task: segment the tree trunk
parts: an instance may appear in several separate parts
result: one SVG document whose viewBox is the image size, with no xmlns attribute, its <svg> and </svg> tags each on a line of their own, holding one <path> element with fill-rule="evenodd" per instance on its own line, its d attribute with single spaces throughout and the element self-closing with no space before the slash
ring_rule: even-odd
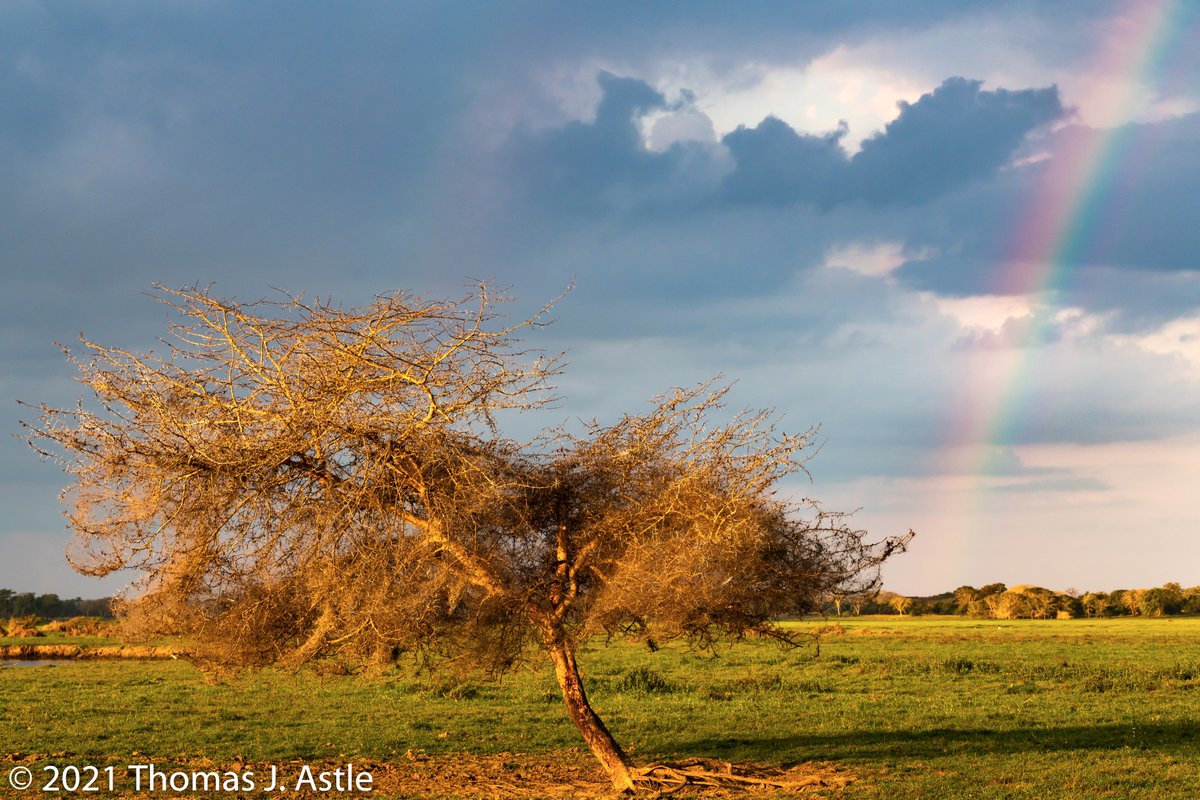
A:
<svg viewBox="0 0 1200 800">
<path fill-rule="evenodd" d="M 615 789 L 624 792 L 635 791 L 631 772 L 632 764 L 590 705 L 586 696 L 572 647 L 558 631 L 552 636 L 547 636 L 547 644 L 568 713 L 592 752 L 601 763 L 608 774 Z"/>
</svg>

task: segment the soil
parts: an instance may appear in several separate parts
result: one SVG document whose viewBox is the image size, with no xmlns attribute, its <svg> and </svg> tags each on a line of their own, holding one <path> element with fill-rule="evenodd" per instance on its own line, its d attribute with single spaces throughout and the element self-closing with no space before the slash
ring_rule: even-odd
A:
<svg viewBox="0 0 1200 800">
<path fill-rule="evenodd" d="M 314 792 L 304 789 L 287 793 L 290 798 L 370 797 L 433 800 L 485 799 L 490 800 L 554 800 L 616 798 L 600 767 L 589 752 L 575 748 L 546 754 L 441 755 L 433 756 L 410 752 L 388 762 L 366 762 L 350 758 L 336 762 L 283 762 L 276 764 L 281 775 L 296 775 L 305 764 L 314 772 L 342 769 L 351 762 L 355 772 L 369 772 L 373 778 L 371 794 L 352 792 Z M 693 761 L 681 766 L 694 771 L 700 766 L 713 767 L 711 771 L 792 784 L 788 789 L 752 784 L 731 787 L 687 786 L 670 794 L 676 798 L 798 798 L 805 800 L 836 797 L 837 791 L 855 779 L 836 764 L 812 762 L 787 769 Z M 271 765 L 250 763 L 218 764 L 203 758 L 163 761 L 134 754 L 129 763 L 153 761 L 161 771 L 255 770 L 257 775 L 268 775 Z M 7 772 L 13 765 L 31 765 L 49 760 L 59 763 L 79 762 L 62 754 L 11 754 L 0 756 L 0 772 Z M 118 765 L 118 786 L 124 781 L 127 790 L 116 795 L 121 798 L 150 797 L 128 791 L 131 780 Z M 210 795 L 227 800 L 240 796 L 235 791 Z M 652 789 L 639 796 L 658 797 Z"/>
</svg>

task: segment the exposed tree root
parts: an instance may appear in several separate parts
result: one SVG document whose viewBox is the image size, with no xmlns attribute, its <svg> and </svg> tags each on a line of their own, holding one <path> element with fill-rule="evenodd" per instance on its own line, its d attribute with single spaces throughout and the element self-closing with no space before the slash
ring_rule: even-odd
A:
<svg viewBox="0 0 1200 800">
<path fill-rule="evenodd" d="M 847 773 L 830 767 L 811 764 L 800 765 L 787 770 L 749 765 L 735 765 L 729 762 L 698 758 L 671 764 L 657 763 L 638 768 L 634 772 L 634 780 L 639 787 L 654 791 L 660 796 L 674 793 L 686 787 L 730 789 L 803 791 L 844 787 L 855 779 Z"/>
</svg>

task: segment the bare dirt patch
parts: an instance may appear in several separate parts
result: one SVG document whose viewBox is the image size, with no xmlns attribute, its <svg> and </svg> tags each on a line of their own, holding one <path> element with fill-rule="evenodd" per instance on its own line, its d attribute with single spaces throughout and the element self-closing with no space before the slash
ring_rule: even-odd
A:
<svg viewBox="0 0 1200 800">
<path fill-rule="evenodd" d="M 393 791 L 405 797 L 445 800 L 452 798 L 500 798 L 518 800 L 529 798 L 612 798 L 615 792 L 590 754 L 576 749 L 541 755 L 500 754 L 492 756 L 408 756 L 407 763 L 376 765 L 378 786 L 385 792 Z M 756 797 L 821 797 L 815 791 L 840 789 L 854 780 L 849 773 L 830 764 L 805 764 L 786 769 L 694 759 L 679 763 L 646 765 L 637 772 L 661 778 L 653 787 L 648 785 L 643 795 L 720 798 L 746 796 L 749 791 Z"/>
<path fill-rule="evenodd" d="M 341 761 L 303 761 L 257 764 L 252 762 L 218 763 L 206 758 L 161 759 L 135 755 L 125 758 L 90 759 L 88 763 L 104 766 L 100 761 L 117 765 L 118 792 L 108 797 L 131 798 L 151 796 L 130 791 L 132 777 L 123 776 L 124 764 L 153 762 L 161 770 L 214 770 L 219 772 L 252 770 L 265 777 L 275 765 L 281 775 L 295 775 L 306 765 L 314 772 L 342 769 L 351 762 L 356 772 L 369 772 L 373 778 L 371 795 L 349 792 L 288 791 L 288 796 L 297 800 L 338 797 L 402 798 L 406 800 L 459 800 L 483 798 L 490 800 L 558 800 L 612 798 L 616 796 L 593 756 L 579 748 L 544 754 L 436 755 L 410 752 L 386 763 L 347 758 Z M 648 789 L 638 795 L 657 798 L 669 793 L 672 797 L 729 798 L 832 798 L 855 777 L 834 763 L 807 763 L 787 768 L 753 765 L 734 765 L 706 759 L 693 759 L 668 765 L 649 765 L 641 769 L 661 774 L 726 775 L 736 779 L 732 785 L 693 783 L 672 788 L 673 777 L 664 781 L 658 792 Z M 0 757 L 0 770 L 16 765 L 31 766 L 45 762 L 81 764 L 81 759 L 63 754 L 10 754 Z M 230 799 L 238 793 L 189 794 L 189 796 Z"/>
</svg>

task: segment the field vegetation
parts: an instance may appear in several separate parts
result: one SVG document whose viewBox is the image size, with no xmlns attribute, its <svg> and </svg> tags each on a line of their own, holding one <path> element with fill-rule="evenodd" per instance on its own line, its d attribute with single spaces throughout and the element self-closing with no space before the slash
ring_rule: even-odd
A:
<svg viewBox="0 0 1200 800">
<path fill-rule="evenodd" d="M 963 585 L 954 590 L 926 597 L 906 597 L 892 592 L 831 594 L 825 604 L 826 612 L 840 616 L 844 614 L 944 614 L 996 619 L 1101 618 L 1123 616 L 1157 617 L 1200 614 L 1200 586 L 1184 587 L 1175 581 L 1158 587 L 1081 592 L 1073 590 L 1059 592 L 1033 585 L 1006 586 L 1002 583 L 989 584 L 979 588 Z"/>
<path fill-rule="evenodd" d="M 1200 617 L 998 621 L 943 617 L 845 619 L 825 630 L 817 647 L 786 651 L 763 641 L 748 641 L 705 656 L 676 643 L 653 652 L 641 645 L 594 642 L 580 653 L 589 696 L 640 762 L 707 757 L 784 769 L 811 762 L 836 779 L 815 795 L 845 798 L 1195 798 L 1200 789 Z M 368 764 L 379 776 L 377 797 L 602 796 L 612 791 L 600 767 L 579 747 L 578 734 L 564 714 L 553 670 L 532 665 L 494 684 L 403 661 L 376 677 L 339 673 L 335 666 L 296 673 L 268 670 L 225 682 L 210 682 L 187 660 L 91 662 L 40 668 L 0 667 L 1 775 L 13 764 L 203 764 L 215 768 L 294 761 Z M 808 631 L 823 623 L 806 621 L 789 624 Z"/>
</svg>

